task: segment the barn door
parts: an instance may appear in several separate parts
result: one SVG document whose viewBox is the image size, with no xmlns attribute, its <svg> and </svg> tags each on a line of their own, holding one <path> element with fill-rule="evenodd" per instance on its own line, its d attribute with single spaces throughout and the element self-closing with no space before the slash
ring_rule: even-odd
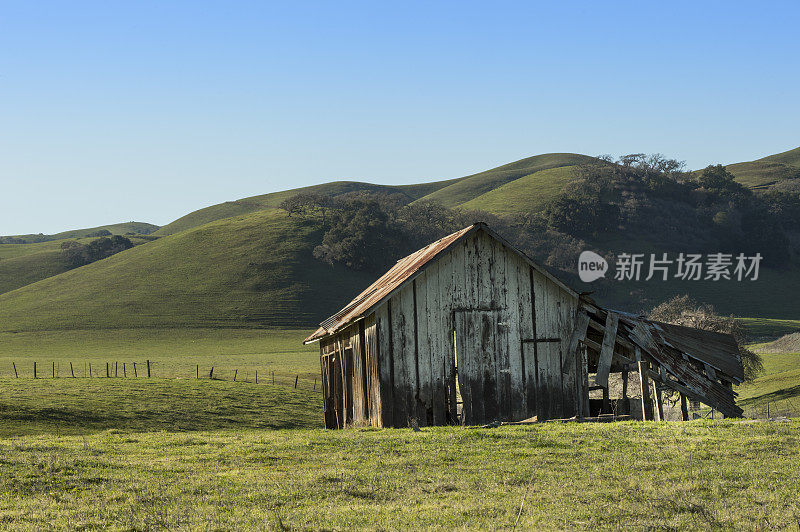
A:
<svg viewBox="0 0 800 532">
<path fill-rule="evenodd" d="M 507 327 L 499 320 L 499 311 L 487 310 L 455 311 L 455 351 L 458 382 L 462 403 L 462 423 L 470 425 L 483 424 L 507 418 L 508 414 L 505 410 L 509 407 L 504 400 L 506 394 L 502 390 L 502 385 L 508 372 L 508 357 L 503 356 L 507 342 Z"/>
</svg>

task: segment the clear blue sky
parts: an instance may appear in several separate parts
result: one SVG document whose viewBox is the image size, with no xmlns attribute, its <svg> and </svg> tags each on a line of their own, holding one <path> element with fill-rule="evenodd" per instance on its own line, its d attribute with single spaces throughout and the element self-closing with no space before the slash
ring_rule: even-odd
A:
<svg viewBox="0 0 800 532">
<path fill-rule="evenodd" d="M 456 177 L 536 154 L 550 152 L 609 153 L 660 152 L 686 161 L 693 168 L 752 159 L 800 146 L 800 38 L 800 8 L 796 2 L 439 2 L 363 3 L 341 2 L 80 2 L 0 2 L 0 234 L 46 232 L 132 220 L 163 224 L 202 206 L 267 192 L 338 179 L 402 184 Z"/>
</svg>

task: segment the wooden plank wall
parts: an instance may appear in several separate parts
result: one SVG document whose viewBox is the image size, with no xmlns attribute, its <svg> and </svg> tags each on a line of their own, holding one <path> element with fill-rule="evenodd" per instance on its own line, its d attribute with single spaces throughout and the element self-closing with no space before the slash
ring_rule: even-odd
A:
<svg viewBox="0 0 800 532">
<path fill-rule="evenodd" d="M 337 334 L 323 339 L 320 344 L 322 387 L 325 422 L 327 428 L 342 428 L 347 425 L 356 424 L 369 424 L 382 427 L 382 408 L 379 372 L 378 366 L 380 358 L 378 350 L 376 320 L 373 314 L 367 319 L 359 321 Z"/>
<path fill-rule="evenodd" d="M 494 339 L 493 375 L 486 375 L 486 368 L 469 368 L 469 374 L 482 383 L 493 382 L 491 393 L 495 405 L 487 415 L 507 420 L 521 420 L 537 414 L 543 420 L 575 414 L 575 371 L 562 375 L 562 361 L 573 328 L 578 301 L 496 240 L 480 231 L 458 243 L 375 311 L 375 323 L 380 419 L 383 426 L 406 427 L 411 417 L 421 425 L 455 423 L 454 354 L 453 336 L 456 312 L 495 312 L 492 323 L 498 332 Z M 560 339 L 553 342 L 522 342 L 533 338 Z"/>
<path fill-rule="evenodd" d="M 573 357 L 577 354 L 568 352 L 569 340 L 574 329 L 578 303 L 577 299 L 535 269 L 533 273 L 536 316 L 536 335 L 539 340 L 555 340 L 537 342 L 538 382 L 537 395 L 538 399 L 537 414 L 539 419 L 554 419 L 574 416 L 577 412 L 576 397 L 576 377 L 575 372 L 562 373 L 563 359 L 566 355 Z"/>
</svg>

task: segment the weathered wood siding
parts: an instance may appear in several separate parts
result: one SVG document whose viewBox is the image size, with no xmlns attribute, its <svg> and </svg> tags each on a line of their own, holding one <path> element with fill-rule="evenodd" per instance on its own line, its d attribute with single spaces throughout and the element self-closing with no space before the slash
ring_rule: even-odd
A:
<svg viewBox="0 0 800 532">
<path fill-rule="evenodd" d="M 374 315 L 364 320 L 360 320 L 337 334 L 322 339 L 320 343 L 323 403 L 325 424 L 327 428 L 340 428 L 354 424 L 369 424 L 382 427 L 380 384 L 379 358 L 375 319 Z"/>
<path fill-rule="evenodd" d="M 404 427 L 412 417 L 421 425 L 456 422 L 455 377 L 455 347 L 459 348 L 458 375 L 467 423 L 474 424 L 502 420 L 518 420 L 537 415 L 541 420 L 576 415 L 576 377 L 580 368 L 563 363 L 567 347 L 573 329 L 578 299 L 532 267 L 525 260 L 481 230 L 450 247 L 445 255 L 430 264 L 417 276 L 376 309 L 375 320 L 378 383 L 373 385 L 381 402 L 373 407 L 383 426 Z M 570 370 L 562 374 L 562 367 Z"/>
</svg>

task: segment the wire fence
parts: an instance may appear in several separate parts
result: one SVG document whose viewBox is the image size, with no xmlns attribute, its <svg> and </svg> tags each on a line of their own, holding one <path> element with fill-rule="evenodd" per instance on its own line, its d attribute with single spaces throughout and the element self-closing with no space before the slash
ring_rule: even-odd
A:
<svg viewBox="0 0 800 532">
<path fill-rule="evenodd" d="M 86 361 L 78 363 L 73 361 L 67 362 L 48 362 L 43 364 L 38 361 L 32 361 L 23 363 L 11 362 L 11 373 L 5 376 L 17 379 L 146 379 L 150 378 L 225 381 L 257 385 L 275 385 L 321 392 L 321 385 L 319 377 L 313 377 L 307 373 L 276 371 L 268 368 L 247 366 L 241 367 L 205 365 L 196 364 L 192 365 L 183 364 L 178 367 L 171 365 L 163 365 L 147 359 L 139 361 L 109 362 Z"/>
<path fill-rule="evenodd" d="M 11 362 L 9 370 L 2 372 L 6 378 L 27 379 L 145 379 L 150 378 L 224 381 L 256 385 L 273 385 L 313 391 L 321 394 L 321 379 L 308 373 L 279 371 L 265 367 L 198 364 L 167 364 L 146 360 L 102 362 L 96 360 L 79 362 L 51 361 L 43 363 L 37 361 Z M 743 417 L 752 419 L 800 418 L 800 397 L 784 397 L 774 400 L 763 400 L 753 404 L 743 404 Z M 720 413 L 707 408 L 690 411 L 690 419 L 715 419 L 723 417 Z M 664 403 L 665 420 L 679 420 L 681 415 L 677 405 Z"/>
<path fill-rule="evenodd" d="M 783 399 L 772 401 L 763 401 L 753 405 L 746 405 L 743 407 L 744 411 L 744 417 L 752 419 L 767 419 L 790 418 L 800 418 L 800 398 L 781 398 Z"/>
</svg>

